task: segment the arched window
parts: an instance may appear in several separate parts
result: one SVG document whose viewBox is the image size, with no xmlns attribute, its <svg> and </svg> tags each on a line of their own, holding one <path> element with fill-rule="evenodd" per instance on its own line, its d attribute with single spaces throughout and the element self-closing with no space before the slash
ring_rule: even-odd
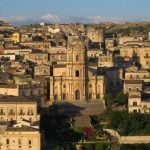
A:
<svg viewBox="0 0 150 150">
<path fill-rule="evenodd" d="M 66 84 L 65 85 L 64 83 L 63 88 L 66 88 Z"/>
<path fill-rule="evenodd" d="M 64 100 L 66 100 L 67 97 L 65 93 L 63 93 L 62 98 Z"/>
<path fill-rule="evenodd" d="M 89 88 L 92 88 L 92 84 L 89 84 Z"/>
<path fill-rule="evenodd" d="M 28 144 L 31 145 L 32 143 L 32 141 L 30 140 L 28 140 Z"/>
<path fill-rule="evenodd" d="M 100 93 L 97 94 L 97 99 L 100 99 Z"/>
<path fill-rule="evenodd" d="M 58 100 L 58 95 L 54 95 L 54 100 Z"/>
<path fill-rule="evenodd" d="M 92 93 L 89 93 L 89 97 L 88 95 L 89 99 L 92 99 Z"/>
<path fill-rule="evenodd" d="M 79 55 L 76 55 L 76 61 L 79 61 Z"/>
<path fill-rule="evenodd" d="M 75 92 L 75 100 L 80 100 L 80 92 L 81 91 L 77 90 Z"/>
<path fill-rule="evenodd" d="M 76 70 L 75 72 L 75 76 L 78 77 L 79 77 L 79 70 Z"/>
</svg>

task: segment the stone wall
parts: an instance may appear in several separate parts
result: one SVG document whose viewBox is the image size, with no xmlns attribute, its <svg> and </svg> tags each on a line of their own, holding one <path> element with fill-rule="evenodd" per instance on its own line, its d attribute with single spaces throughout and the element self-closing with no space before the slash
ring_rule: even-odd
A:
<svg viewBox="0 0 150 150">
<path fill-rule="evenodd" d="M 118 138 L 118 142 L 121 144 L 130 144 L 139 143 L 137 144 L 146 143 L 150 143 L 150 136 L 120 136 L 118 132 L 112 129 L 103 129 L 112 135 L 113 136 L 117 137 Z"/>
<path fill-rule="evenodd" d="M 119 140 L 121 144 L 128 144 L 141 143 L 150 143 L 150 136 L 120 136 L 120 139 Z"/>
</svg>

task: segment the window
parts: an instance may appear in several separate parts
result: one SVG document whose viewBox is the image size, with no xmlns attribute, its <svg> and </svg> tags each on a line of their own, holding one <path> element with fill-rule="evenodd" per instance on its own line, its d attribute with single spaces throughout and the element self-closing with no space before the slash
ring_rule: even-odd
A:
<svg viewBox="0 0 150 150">
<path fill-rule="evenodd" d="M 78 77 L 79 77 L 79 70 L 76 70 L 75 72 L 75 76 Z"/>
<path fill-rule="evenodd" d="M 97 99 L 100 99 L 100 94 L 98 92 L 97 97 Z"/>
<path fill-rule="evenodd" d="M 47 73 L 47 70 L 44 70 L 44 74 Z"/>
<path fill-rule="evenodd" d="M 23 112 L 23 108 L 20 108 L 19 114 L 21 115 L 25 114 Z"/>
<path fill-rule="evenodd" d="M 58 95 L 54 95 L 54 100 L 58 100 Z"/>
<path fill-rule="evenodd" d="M 10 143 L 8 138 L 7 140 L 6 138 L 6 144 L 9 144 Z"/>
<path fill-rule="evenodd" d="M 76 61 L 79 61 L 79 57 L 80 56 L 76 55 Z"/>
<path fill-rule="evenodd" d="M 63 88 L 66 88 L 66 85 L 64 83 Z"/>
<path fill-rule="evenodd" d="M 26 95 L 24 90 L 23 92 L 22 90 L 22 96 L 25 96 Z"/>
<path fill-rule="evenodd" d="M 0 108 L 0 114 L 3 115 L 4 111 L 3 113 L 3 108 Z"/>
<path fill-rule="evenodd" d="M 61 42 L 59 42 L 59 46 L 62 46 L 64 44 Z"/>
<path fill-rule="evenodd" d="M 133 102 L 133 106 L 137 106 L 137 102 Z"/>
<path fill-rule="evenodd" d="M 89 88 L 92 88 L 92 84 L 89 84 Z"/>
<path fill-rule="evenodd" d="M 92 93 L 89 93 L 89 99 L 92 99 Z"/>
<path fill-rule="evenodd" d="M 10 109 L 9 110 L 9 115 L 14 115 L 15 113 L 12 108 Z"/>
<path fill-rule="evenodd" d="M 135 109 L 132 111 L 136 113 L 138 111 Z"/>
<path fill-rule="evenodd" d="M 129 91 L 131 91 L 131 88 L 128 88 Z"/>
<path fill-rule="evenodd" d="M 30 90 L 30 96 L 34 95 L 33 94 L 32 90 L 31 92 Z"/>
<path fill-rule="evenodd" d="M 80 100 L 80 92 L 81 91 L 77 90 L 75 92 L 75 100 Z"/>
<path fill-rule="evenodd" d="M 33 111 L 32 108 L 28 108 L 28 115 L 33 115 Z"/>
<path fill-rule="evenodd" d="M 32 118 L 29 118 L 29 121 L 32 122 Z"/>
<path fill-rule="evenodd" d="M 38 91 L 39 97 L 41 94 L 41 90 Z"/>
<path fill-rule="evenodd" d="M 31 145 L 32 144 L 31 140 L 28 140 L 28 144 Z"/>
<path fill-rule="evenodd" d="M 65 93 L 63 93 L 62 99 L 65 100 L 66 100 L 66 96 L 67 97 Z"/>
<path fill-rule="evenodd" d="M 147 52 L 145 57 L 148 57 L 148 53 Z"/>
</svg>

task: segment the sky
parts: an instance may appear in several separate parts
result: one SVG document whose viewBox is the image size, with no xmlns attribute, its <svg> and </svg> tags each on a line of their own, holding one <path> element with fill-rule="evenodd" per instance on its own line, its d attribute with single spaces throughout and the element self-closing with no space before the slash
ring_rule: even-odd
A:
<svg viewBox="0 0 150 150">
<path fill-rule="evenodd" d="M 15 24 L 39 22 L 52 22 L 56 23 L 63 22 L 90 22 L 95 23 L 103 21 L 119 22 L 126 21 L 145 21 L 150 20 L 150 0 L 0 0 L 0 20 L 3 20 Z"/>
</svg>

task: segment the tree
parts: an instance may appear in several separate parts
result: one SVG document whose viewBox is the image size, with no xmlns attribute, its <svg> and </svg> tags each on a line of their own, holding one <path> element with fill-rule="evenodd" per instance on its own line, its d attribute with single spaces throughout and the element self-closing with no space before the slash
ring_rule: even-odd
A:
<svg viewBox="0 0 150 150">
<path fill-rule="evenodd" d="M 51 105 L 49 109 L 49 113 L 41 116 L 40 125 L 41 130 L 44 132 L 46 140 L 51 141 L 53 143 L 58 143 L 63 141 L 64 142 L 72 142 L 72 141 L 76 142 L 80 140 L 83 135 L 83 134 L 78 133 L 71 128 L 71 116 L 64 113 L 63 110 L 60 105 L 56 103 L 56 104 Z"/>
<path fill-rule="evenodd" d="M 127 103 L 127 97 L 122 91 L 120 92 L 119 92 L 115 98 L 115 100 L 118 104 L 123 105 Z"/>
<path fill-rule="evenodd" d="M 111 109 L 113 104 L 114 104 L 114 99 L 112 94 L 110 93 L 106 95 L 105 94 L 104 98 L 106 105 L 108 109 Z"/>
<path fill-rule="evenodd" d="M 98 116 L 94 115 L 96 116 L 91 116 L 91 124 L 96 130 L 101 131 L 102 129 L 102 125 L 100 124 L 101 118 L 102 117 Z"/>
<path fill-rule="evenodd" d="M 112 112 L 108 114 L 109 122 L 110 122 L 109 126 L 114 129 L 118 131 L 122 135 L 134 135 L 138 134 L 143 135 L 149 135 L 150 133 L 150 125 L 149 127 L 150 121 L 150 115 L 148 114 L 132 113 L 129 114 L 127 111 L 119 111 L 121 112 L 110 111 Z"/>
</svg>

